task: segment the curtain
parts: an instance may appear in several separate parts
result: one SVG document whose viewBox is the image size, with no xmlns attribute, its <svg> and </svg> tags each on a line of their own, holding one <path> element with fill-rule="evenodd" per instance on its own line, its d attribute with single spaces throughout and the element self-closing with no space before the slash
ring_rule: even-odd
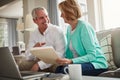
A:
<svg viewBox="0 0 120 80">
<path fill-rule="evenodd" d="M 8 27 L 8 43 L 9 47 L 16 46 L 17 44 L 17 33 L 16 28 L 17 20 L 15 19 L 7 19 Z"/>
<path fill-rule="evenodd" d="M 7 27 L 5 25 L 5 19 L 1 19 L 0 17 L 0 47 L 3 47 L 4 45 L 4 31 L 5 29 L 3 28 Z"/>
<path fill-rule="evenodd" d="M 48 0 L 48 12 L 50 19 L 51 23 L 57 25 L 59 25 L 59 21 L 58 12 L 57 6 L 58 8 L 57 2 L 58 4 L 58 0 Z"/>
</svg>

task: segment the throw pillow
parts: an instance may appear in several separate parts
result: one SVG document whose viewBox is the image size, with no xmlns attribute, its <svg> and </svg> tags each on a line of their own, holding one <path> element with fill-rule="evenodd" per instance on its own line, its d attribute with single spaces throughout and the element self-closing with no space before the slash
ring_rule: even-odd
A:
<svg viewBox="0 0 120 80">
<path fill-rule="evenodd" d="M 111 42 L 111 34 L 108 34 L 108 35 L 102 38 L 99 42 L 101 46 L 103 53 L 104 53 L 108 63 L 108 69 L 116 69 L 117 68 L 114 62 L 113 57 L 112 49 Z"/>
</svg>

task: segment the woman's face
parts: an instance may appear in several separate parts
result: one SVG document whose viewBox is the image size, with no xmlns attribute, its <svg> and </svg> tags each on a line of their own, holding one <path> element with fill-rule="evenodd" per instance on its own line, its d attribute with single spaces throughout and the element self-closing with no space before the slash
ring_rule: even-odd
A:
<svg viewBox="0 0 120 80">
<path fill-rule="evenodd" d="M 64 13 L 62 11 L 61 14 L 62 19 L 63 18 L 65 23 L 68 23 L 68 20 L 66 18 Z"/>
</svg>

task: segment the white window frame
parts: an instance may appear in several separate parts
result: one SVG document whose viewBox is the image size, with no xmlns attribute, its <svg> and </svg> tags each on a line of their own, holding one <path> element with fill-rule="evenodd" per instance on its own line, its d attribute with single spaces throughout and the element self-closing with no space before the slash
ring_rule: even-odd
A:
<svg viewBox="0 0 120 80">
<path fill-rule="evenodd" d="M 103 15 L 104 17 L 103 11 L 102 0 L 87 0 L 87 4 L 88 8 L 87 6 L 88 10 L 88 22 L 90 22 L 92 24 L 96 31 L 99 31 L 107 29 L 107 27 L 106 29 L 107 26 L 105 26 L 104 19 Z M 109 29 L 115 28 L 114 27 L 114 26 L 110 28 L 108 28 Z M 115 15 L 110 15 L 113 16 Z M 113 6 L 112 4 L 111 6 Z M 109 1 L 110 0 L 108 0 L 108 1 Z M 110 18 L 111 20 L 111 17 Z M 118 25 L 118 27 L 119 27 L 119 26 Z M 117 28 L 117 27 L 116 26 L 116 28 Z"/>
</svg>

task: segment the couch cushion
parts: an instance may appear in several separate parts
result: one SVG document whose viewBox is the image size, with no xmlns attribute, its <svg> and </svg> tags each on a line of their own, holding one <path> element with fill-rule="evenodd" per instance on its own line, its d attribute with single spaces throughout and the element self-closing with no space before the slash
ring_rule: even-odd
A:
<svg viewBox="0 0 120 80">
<path fill-rule="evenodd" d="M 116 69 L 117 68 L 113 60 L 113 56 L 111 42 L 111 34 L 108 34 L 108 35 L 102 38 L 99 42 L 101 46 L 102 50 L 106 57 L 108 64 L 108 68 L 111 69 Z"/>
<path fill-rule="evenodd" d="M 112 48 L 113 46 L 112 50 L 113 48 L 113 54 L 115 63 L 118 68 L 120 67 L 120 28 L 118 28 L 112 31 Z"/>
</svg>

